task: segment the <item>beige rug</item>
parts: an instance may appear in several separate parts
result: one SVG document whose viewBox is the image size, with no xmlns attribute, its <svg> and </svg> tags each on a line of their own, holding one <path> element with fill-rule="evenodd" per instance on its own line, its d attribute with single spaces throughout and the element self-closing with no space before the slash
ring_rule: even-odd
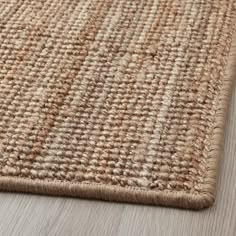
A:
<svg viewBox="0 0 236 236">
<path fill-rule="evenodd" d="M 5 190 L 71 196 L 109 200 L 173 206 L 198 209 L 211 205 L 215 197 L 216 174 L 222 133 L 225 110 L 229 96 L 230 81 L 224 75 L 233 33 L 236 12 L 234 0 L 61 0 L 0 0 L 0 189 Z"/>
</svg>

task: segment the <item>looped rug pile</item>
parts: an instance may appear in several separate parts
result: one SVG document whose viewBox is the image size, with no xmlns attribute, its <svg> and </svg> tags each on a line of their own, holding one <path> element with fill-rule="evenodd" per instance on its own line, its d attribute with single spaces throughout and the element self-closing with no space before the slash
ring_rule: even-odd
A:
<svg viewBox="0 0 236 236">
<path fill-rule="evenodd" d="M 0 190 L 18 191 L 58 195 L 64 195 L 109 200 L 164 205 L 198 209 L 211 205 L 214 199 L 215 182 L 223 120 L 228 98 L 230 83 L 224 75 L 235 23 L 235 0 L 0 0 Z"/>
</svg>

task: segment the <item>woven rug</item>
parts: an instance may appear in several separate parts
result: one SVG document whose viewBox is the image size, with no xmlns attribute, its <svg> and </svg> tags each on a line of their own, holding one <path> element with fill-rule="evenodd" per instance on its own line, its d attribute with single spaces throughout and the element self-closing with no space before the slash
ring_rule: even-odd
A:
<svg viewBox="0 0 236 236">
<path fill-rule="evenodd" d="M 71 196 L 108 200 L 173 206 L 199 209 L 210 205 L 214 202 L 217 167 L 225 111 L 229 94 L 230 81 L 224 76 L 232 38 L 236 13 L 234 0 L 63 0 L 0 0 L 0 190 Z"/>
</svg>

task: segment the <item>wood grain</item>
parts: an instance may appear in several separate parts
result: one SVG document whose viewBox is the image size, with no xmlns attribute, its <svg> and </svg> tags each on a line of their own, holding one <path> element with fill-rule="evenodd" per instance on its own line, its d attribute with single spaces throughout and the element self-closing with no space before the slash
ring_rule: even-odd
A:
<svg viewBox="0 0 236 236">
<path fill-rule="evenodd" d="M 226 235 L 228 236 L 235 235 L 236 229 L 236 157 L 236 87 L 234 83 L 230 108 L 226 125 L 224 152 L 222 157 L 219 175 L 217 199 L 215 205 L 208 209 L 201 211 L 191 211 L 168 208 L 139 205 L 124 204 L 68 198 L 41 196 L 25 194 L 0 193 L 0 235 L 22 235 L 26 236 L 39 235 L 94 235 L 99 236 L 114 235 L 118 236 L 131 235 L 166 235 L 164 236 L 176 235 L 207 236 L 212 235 L 217 236 Z M 236 59 L 236 40 L 234 40 L 233 50 L 231 52 L 231 57 Z M 236 60 L 235 59 L 233 75 L 236 79 Z"/>
</svg>

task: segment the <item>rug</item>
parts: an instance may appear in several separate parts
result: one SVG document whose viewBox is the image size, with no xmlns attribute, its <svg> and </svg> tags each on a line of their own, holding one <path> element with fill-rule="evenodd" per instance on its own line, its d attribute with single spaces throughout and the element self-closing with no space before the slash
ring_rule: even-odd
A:
<svg viewBox="0 0 236 236">
<path fill-rule="evenodd" d="M 235 0 L 59 0 L 0 0 L 0 190 L 79 197 L 106 200 L 160 205 L 198 209 L 209 206 L 215 201 L 216 177 L 225 112 L 229 95 L 231 81 L 225 78 L 225 70 L 232 40 L 236 13 Z"/>
</svg>

